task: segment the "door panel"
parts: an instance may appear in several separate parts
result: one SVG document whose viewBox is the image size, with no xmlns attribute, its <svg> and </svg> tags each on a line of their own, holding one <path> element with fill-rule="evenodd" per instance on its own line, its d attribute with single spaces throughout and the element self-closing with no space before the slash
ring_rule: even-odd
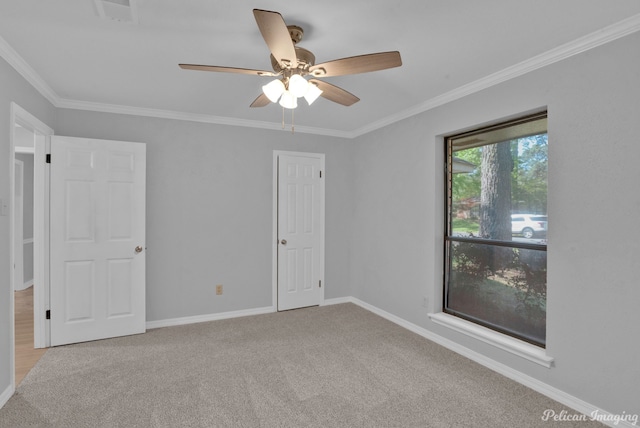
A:
<svg viewBox="0 0 640 428">
<path fill-rule="evenodd" d="M 107 316 L 110 318 L 114 317 L 131 315 L 133 312 L 132 297 L 133 299 L 132 291 L 134 287 L 132 283 L 132 259 L 108 260 L 108 307 Z"/>
<path fill-rule="evenodd" d="M 278 161 L 278 311 L 309 306 L 319 305 L 323 297 L 321 282 L 324 270 L 322 253 L 323 233 L 322 179 L 320 175 L 322 163 L 319 157 L 280 155 Z"/>
<path fill-rule="evenodd" d="M 83 261 L 69 261 L 64 263 L 65 267 L 65 271 L 63 287 L 63 293 L 65 297 L 65 308 L 64 322 L 71 323 L 81 321 L 93 320 L 94 310 L 93 302 L 95 293 L 95 263 L 91 260 Z"/>
<path fill-rule="evenodd" d="M 51 302 L 51 346 L 145 332 L 145 203 L 146 149 L 145 144 L 55 136 L 51 138 L 51 192 L 51 228 L 50 232 L 51 260 L 50 298 Z"/>
<path fill-rule="evenodd" d="M 64 209 L 69 215 L 65 216 L 65 241 L 69 243 L 74 242 L 95 242 L 95 216 L 93 216 L 95 192 L 95 183 L 87 181 L 68 180 L 64 183 L 65 187 L 65 204 Z"/>
</svg>

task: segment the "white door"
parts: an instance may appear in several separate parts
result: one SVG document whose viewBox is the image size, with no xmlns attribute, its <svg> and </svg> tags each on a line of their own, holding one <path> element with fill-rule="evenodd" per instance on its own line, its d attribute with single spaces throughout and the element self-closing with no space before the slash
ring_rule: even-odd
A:
<svg viewBox="0 0 640 428">
<path fill-rule="evenodd" d="M 323 204 L 324 192 L 322 173 L 322 157 L 301 155 L 278 155 L 278 237 L 277 288 L 278 310 L 284 310 L 319 305 L 323 299 L 324 251 L 323 246 L 324 212 Z"/>
<path fill-rule="evenodd" d="M 146 144 L 54 136 L 51 139 L 50 179 L 50 324 L 52 346 L 145 332 L 145 204 Z"/>
<path fill-rule="evenodd" d="M 24 257 L 23 216 L 24 199 L 23 194 L 24 187 L 23 183 L 24 175 L 24 164 L 21 160 L 14 159 L 14 217 L 14 233 L 13 237 L 14 253 L 14 282 L 13 287 L 14 291 L 20 290 L 24 290 L 24 265 L 23 263 Z"/>
</svg>

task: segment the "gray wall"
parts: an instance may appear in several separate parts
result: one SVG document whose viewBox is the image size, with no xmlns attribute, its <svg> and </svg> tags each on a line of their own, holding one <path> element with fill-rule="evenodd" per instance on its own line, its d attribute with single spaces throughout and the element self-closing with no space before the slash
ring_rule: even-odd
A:
<svg viewBox="0 0 640 428">
<path fill-rule="evenodd" d="M 612 413 L 640 414 L 639 390 L 640 378 L 638 327 L 640 323 L 638 273 L 640 230 L 631 221 L 640 211 L 640 169 L 637 164 L 640 157 L 640 34 L 635 34 L 424 113 L 359 138 L 355 141 L 354 222 L 351 238 L 351 281 L 355 297 L 451 340 Z M 546 106 L 549 113 L 549 151 L 548 316 L 547 327 L 548 353 L 555 358 L 555 367 L 547 369 L 430 322 L 426 314 L 442 308 L 443 212 L 443 136 Z M 429 310 L 421 307 L 423 295 L 430 299 Z"/>
<path fill-rule="evenodd" d="M 327 153 L 326 298 L 354 296 L 610 412 L 640 413 L 637 395 L 640 373 L 637 362 L 640 289 L 635 271 L 640 229 L 630 226 L 640 207 L 640 171 L 637 167 L 640 101 L 640 34 L 635 34 L 350 141 L 325 137 L 166 120 L 53 108 L 0 60 L 0 164 L 9 165 L 9 101 L 16 101 L 62 135 L 137 141 L 148 143 L 147 247 L 148 273 L 147 310 L 148 321 L 269 306 L 271 302 L 272 151 L 276 149 Z M 545 106 L 549 109 L 550 164 L 549 168 L 548 349 L 557 364 L 549 370 L 429 322 L 421 297 L 430 297 L 430 310 L 438 310 L 442 294 L 442 161 L 442 136 Z M 0 217 L 0 315 L 9 313 L 9 217 Z M 0 391 L 9 385 L 9 319 L 0 316 Z M 0 198 L 9 198 L 9 175 L 0 173 Z M 225 295 L 215 298 L 213 287 L 219 282 L 225 285 Z"/>
<path fill-rule="evenodd" d="M 20 76 L 15 71 L 7 62 L 0 58 L 0 172 L 0 198 L 8 202 L 10 197 L 10 175 L 8 171 L 13 161 L 10 155 L 10 108 L 11 102 L 15 102 L 45 123 L 50 126 L 54 123 L 55 108 Z M 10 339 L 11 335 L 9 314 L 13 293 L 10 281 L 10 231 L 9 216 L 0 216 L 0 376 L 0 393 L 4 392 L 10 385 Z"/>
<path fill-rule="evenodd" d="M 61 135 L 145 142 L 147 147 L 147 319 L 151 321 L 272 306 L 272 192 L 273 150 L 326 153 L 326 257 L 325 298 L 350 296 L 349 279 L 349 228 L 352 209 L 350 166 L 352 162 L 349 140 L 278 131 L 273 131 L 72 110 L 58 110 L 55 131 Z M 215 284 L 224 284 L 224 295 L 215 296 Z"/>
<path fill-rule="evenodd" d="M 23 189 L 23 240 L 33 239 L 33 217 L 34 213 L 33 209 L 34 195 L 34 156 L 31 154 L 23 154 L 17 153 L 15 157 L 23 162 L 24 166 Z M 24 284 L 33 280 L 34 276 L 33 268 L 34 258 L 33 242 L 23 244 L 23 262 Z"/>
</svg>

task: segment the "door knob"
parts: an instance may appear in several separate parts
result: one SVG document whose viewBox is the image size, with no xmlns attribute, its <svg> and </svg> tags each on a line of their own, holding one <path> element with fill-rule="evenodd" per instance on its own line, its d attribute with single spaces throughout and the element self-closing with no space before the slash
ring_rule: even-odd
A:
<svg viewBox="0 0 640 428">
<path fill-rule="evenodd" d="M 281 242 L 282 245 L 286 245 L 287 243 L 286 239 L 282 239 Z"/>
<path fill-rule="evenodd" d="M 141 246 L 136 246 L 135 248 L 135 252 L 137 253 L 141 253 L 143 249 Z"/>
</svg>

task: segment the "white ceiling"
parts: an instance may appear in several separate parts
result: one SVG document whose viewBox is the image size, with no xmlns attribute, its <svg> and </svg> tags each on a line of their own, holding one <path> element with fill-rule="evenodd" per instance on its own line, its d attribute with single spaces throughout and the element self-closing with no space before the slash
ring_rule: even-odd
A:
<svg viewBox="0 0 640 428">
<path fill-rule="evenodd" d="M 299 45 L 314 52 L 317 63 L 355 55 L 394 50 L 400 51 L 404 65 L 395 69 L 325 79 L 362 98 L 356 105 L 345 107 L 321 98 L 312 107 L 302 103 L 295 111 L 296 131 L 352 137 L 616 38 L 640 30 L 640 3 L 636 0 L 386 0 L 261 1 L 231 0 L 137 0 L 138 23 L 124 23 L 98 17 L 94 0 L 17 0 L 0 2 L 0 53 L 57 106 L 280 129 L 283 109 L 273 104 L 263 108 L 248 108 L 269 78 L 255 76 L 181 70 L 177 63 L 190 63 L 270 70 L 269 52 L 254 21 L 252 8 L 279 11 L 287 23 L 302 26 L 306 33 Z"/>
</svg>

